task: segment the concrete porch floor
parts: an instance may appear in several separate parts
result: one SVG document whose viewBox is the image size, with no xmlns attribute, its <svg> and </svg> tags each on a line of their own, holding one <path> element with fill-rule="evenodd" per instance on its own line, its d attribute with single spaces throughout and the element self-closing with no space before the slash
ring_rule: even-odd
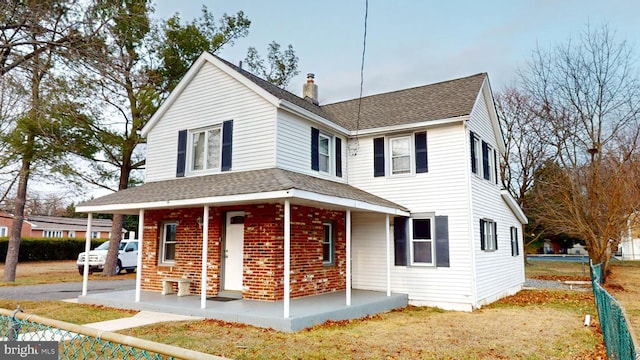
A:
<svg viewBox="0 0 640 360">
<path fill-rule="evenodd" d="M 352 290 L 352 298 L 350 307 L 346 305 L 346 292 L 342 291 L 290 300 L 290 318 L 283 318 L 284 308 L 283 301 L 270 302 L 240 299 L 226 302 L 207 300 L 205 309 L 200 309 L 200 295 L 194 295 L 178 297 L 174 294 L 170 295 L 163 295 L 159 292 L 141 291 L 140 302 L 135 302 L 135 290 L 126 290 L 103 293 L 90 293 L 85 296 L 80 296 L 77 301 L 82 304 L 92 304 L 124 309 L 145 310 L 195 316 L 231 322 L 242 323 L 265 328 L 271 328 L 281 331 L 289 332 L 301 330 L 331 320 L 345 320 L 359 318 L 407 306 L 409 297 L 405 294 L 392 294 L 388 296 L 382 292 L 359 290 Z"/>
</svg>

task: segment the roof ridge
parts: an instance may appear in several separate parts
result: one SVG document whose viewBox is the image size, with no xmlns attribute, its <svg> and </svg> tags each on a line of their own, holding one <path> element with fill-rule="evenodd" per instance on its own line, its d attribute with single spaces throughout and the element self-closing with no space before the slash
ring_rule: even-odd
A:
<svg viewBox="0 0 640 360">
<path fill-rule="evenodd" d="M 379 96 L 387 95 L 397 93 L 415 90 L 416 89 L 423 88 L 440 85 L 453 82 L 465 80 L 476 77 L 481 76 L 487 76 L 487 72 L 482 72 L 475 74 L 457 78 L 435 82 L 436 83 L 432 83 L 405 88 L 384 92 L 363 96 L 362 99 L 367 99 Z M 351 102 L 359 100 L 361 98 L 354 98 L 352 99 L 344 100 L 336 102 L 320 105 L 321 108 L 338 104 Z"/>
<path fill-rule="evenodd" d="M 274 168 L 270 170 L 270 171 L 277 182 L 285 188 L 289 189 L 295 187 L 295 183 L 294 182 L 289 176 L 289 175 L 288 171 L 276 168 Z"/>
</svg>

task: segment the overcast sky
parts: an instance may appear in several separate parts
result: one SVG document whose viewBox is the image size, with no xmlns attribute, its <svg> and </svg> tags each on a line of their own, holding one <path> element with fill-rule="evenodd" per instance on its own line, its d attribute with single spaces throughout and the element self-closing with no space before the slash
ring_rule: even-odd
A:
<svg viewBox="0 0 640 360">
<path fill-rule="evenodd" d="M 619 39 L 629 41 L 640 57 L 640 1 L 636 0 L 467 0 L 463 1 L 421 0 L 369 0 L 364 75 L 364 95 L 380 93 L 487 72 L 494 92 L 499 91 L 514 81 L 516 70 L 527 62 L 536 46 L 547 48 L 575 39 L 590 25 L 597 28 L 607 23 Z M 364 28 L 365 0 L 159 0 L 155 0 L 156 16 L 165 19 L 178 12 L 183 20 L 191 20 L 201 14 L 202 5 L 206 5 L 216 18 L 224 13 L 235 14 L 241 9 L 251 21 L 249 36 L 222 50 L 218 55 L 235 64 L 244 59 L 248 46 L 255 46 L 264 58 L 269 42 L 276 41 L 284 47 L 291 43 L 299 59 L 300 74 L 289 84 L 288 90 L 299 96 L 307 73 L 315 73 L 321 104 L 358 97 Z"/>
</svg>

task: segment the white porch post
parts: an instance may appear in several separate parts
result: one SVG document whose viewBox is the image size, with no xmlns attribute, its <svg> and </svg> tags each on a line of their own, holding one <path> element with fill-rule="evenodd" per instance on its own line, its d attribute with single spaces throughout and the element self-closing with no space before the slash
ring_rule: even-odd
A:
<svg viewBox="0 0 640 360">
<path fill-rule="evenodd" d="M 141 292 L 141 286 L 143 265 L 142 264 L 143 253 L 144 229 L 144 209 L 140 209 L 139 212 L 138 237 L 138 252 L 137 256 L 136 279 L 135 298 L 135 302 L 140 302 Z"/>
<path fill-rule="evenodd" d="M 386 248 L 387 252 L 386 256 L 387 260 L 386 264 L 387 282 L 387 296 L 391 296 L 391 250 L 390 231 L 390 227 L 389 223 L 390 219 L 389 214 L 386 214 L 385 220 L 386 240 Z"/>
<path fill-rule="evenodd" d="M 349 208 L 346 212 L 346 219 L 345 223 L 346 231 L 346 305 L 349 306 L 351 305 L 351 212 Z"/>
<path fill-rule="evenodd" d="M 285 200 L 284 207 L 284 300 L 283 298 L 284 306 L 284 318 L 288 318 L 290 314 L 290 255 L 291 257 L 290 250 L 291 241 L 290 226 L 290 204 L 289 200 Z"/>
<path fill-rule="evenodd" d="M 88 213 L 86 234 L 85 251 L 84 267 L 83 272 L 83 276 L 82 297 L 87 295 L 88 284 L 89 266 L 89 253 L 91 249 L 91 241 L 92 213 Z"/>
<path fill-rule="evenodd" d="M 209 206 L 205 206 L 203 214 L 203 222 L 202 226 L 203 230 L 203 238 L 202 261 L 202 267 L 201 290 L 201 309 L 206 309 L 207 287 L 207 273 L 208 251 L 208 238 L 209 216 Z"/>
</svg>

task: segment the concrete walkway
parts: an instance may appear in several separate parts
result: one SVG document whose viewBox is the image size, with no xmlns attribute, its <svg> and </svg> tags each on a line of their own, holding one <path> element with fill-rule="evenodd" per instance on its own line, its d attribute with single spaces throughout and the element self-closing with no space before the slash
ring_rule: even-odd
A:
<svg viewBox="0 0 640 360">
<path fill-rule="evenodd" d="M 130 328 L 163 322 L 178 321 L 189 321 L 200 320 L 204 319 L 201 317 L 182 315 L 167 313 L 147 311 L 144 310 L 131 317 L 128 317 L 100 322 L 85 324 L 83 326 L 89 327 L 94 329 L 112 332 Z"/>
</svg>

